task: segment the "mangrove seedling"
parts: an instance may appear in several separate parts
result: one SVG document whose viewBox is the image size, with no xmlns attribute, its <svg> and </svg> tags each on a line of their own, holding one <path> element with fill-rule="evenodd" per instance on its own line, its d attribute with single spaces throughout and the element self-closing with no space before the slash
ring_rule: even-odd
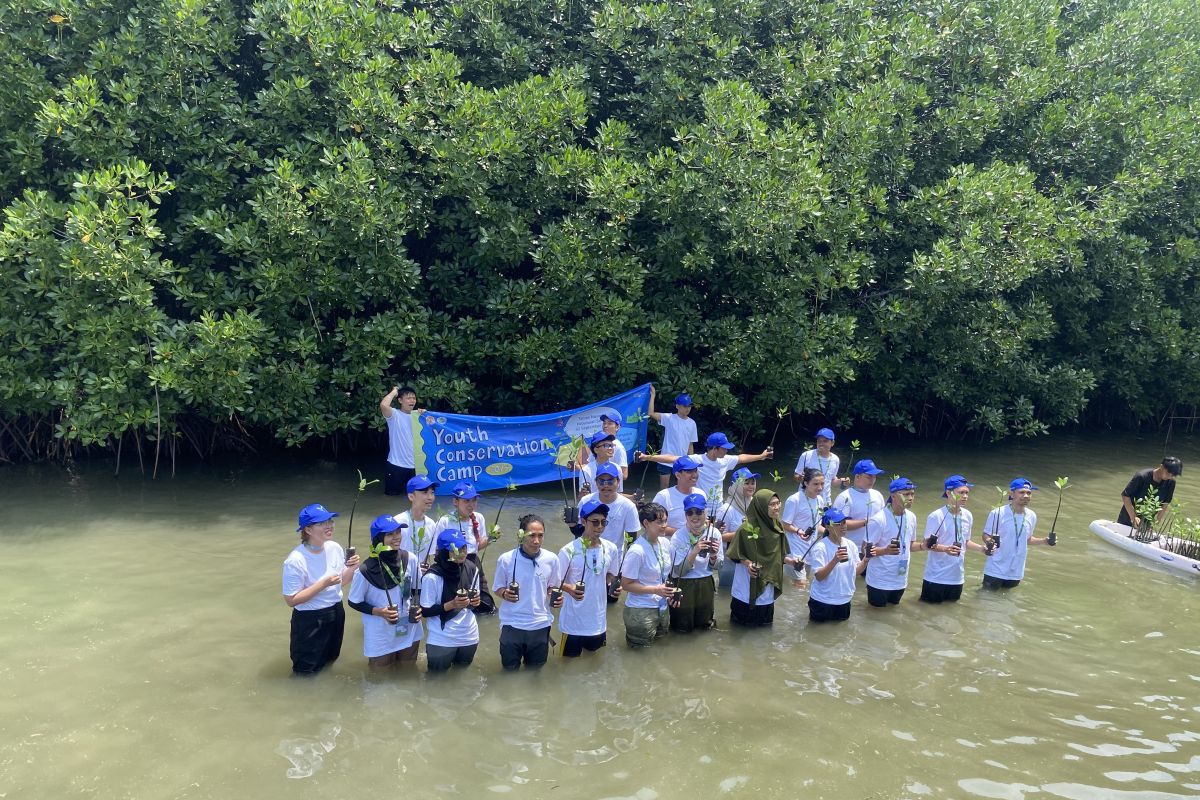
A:
<svg viewBox="0 0 1200 800">
<path fill-rule="evenodd" d="M 1139 522 L 1135 529 L 1131 534 L 1137 541 L 1148 542 L 1155 538 L 1154 527 L 1155 522 L 1163 507 L 1156 488 L 1150 485 L 1144 498 L 1134 502 L 1135 512 L 1138 518 Z"/>
<path fill-rule="evenodd" d="M 789 409 L 787 405 L 784 405 L 776 409 L 777 417 L 777 422 L 767 449 L 770 451 L 774 451 L 774 444 L 778 431 L 783 420 L 789 414 Z"/>
<path fill-rule="evenodd" d="M 1059 515 L 1061 509 L 1063 493 L 1066 489 L 1070 488 L 1069 479 L 1066 475 L 1057 479 L 1053 482 L 1058 491 L 1058 499 L 1055 514 L 1051 524 L 1051 528 L 1047 538 L 1047 544 L 1050 546 L 1055 546 L 1057 542 L 1056 525 Z"/>
<path fill-rule="evenodd" d="M 355 511 L 358 500 L 366 489 L 373 484 L 379 483 L 378 479 L 367 481 L 360 470 L 356 470 L 359 478 L 357 486 L 357 491 L 354 499 L 349 517 L 348 528 L 347 547 L 344 555 L 348 559 L 352 557 L 356 554 L 356 550 L 352 545 L 352 536 Z"/>
<path fill-rule="evenodd" d="M 505 489 L 505 494 L 503 495 L 492 525 L 489 530 L 488 536 L 490 541 L 496 541 L 500 539 L 502 534 L 499 524 L 499 519 L 509 495 L 517 489 L 516 484 L 510 480 Z"/>
</svg>

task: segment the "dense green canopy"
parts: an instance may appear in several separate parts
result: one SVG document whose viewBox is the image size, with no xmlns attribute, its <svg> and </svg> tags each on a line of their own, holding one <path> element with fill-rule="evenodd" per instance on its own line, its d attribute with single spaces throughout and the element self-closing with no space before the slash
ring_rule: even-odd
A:
<svg viewBox="0 0 1200 800">
<path fill-rule="evenodd" d="M 568 406 L 650 379 L 670 393 L 686 387 L 705 411 L 756 428 L 779 407 L 926 433 L 953 428 L 994 436 L 1035 433 L 1088 414 L 1143 420 L 1200 396 L 1197 223 L 1200 219 L 1200 9 L 1194 0 L 840 0 L 695 0 L 639 4 L 617 0 L 489 0 L 393 4 L 378 0 L 0 0 L 0 208 L 0 451 L 9 458 L 188 436 L 203 451 L 218 433 L 271 434 L 290 445 L 378 425 L 376 401 L 395 382 L 412 382 L 434 407 L 504 413 Z"/>
</svg>

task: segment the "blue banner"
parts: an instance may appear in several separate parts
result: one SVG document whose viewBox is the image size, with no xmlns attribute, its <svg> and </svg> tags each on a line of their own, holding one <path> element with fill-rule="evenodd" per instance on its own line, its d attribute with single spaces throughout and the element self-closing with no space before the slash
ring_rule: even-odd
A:
<svg viewBox="0 0 1200 800">
<path fill-rule="evenodd" d="M 572 474 L 560 466 L 582 441 L 601 429 L 600 415 L 605 414 L 623 420 L 617 435 L 632 459 L 634 450 L 645 450 L 650 384 L 645 385 L 585 407 L 545 415 L 518 417 L 475 416 L 429 411 L 413 417 L 413 437 L 416 472 L 428 474 L 438 485 L 437 494 L 449 494 L 455 482 L 470 480 L 479 491 L 554 481 Z"/>
</svg>

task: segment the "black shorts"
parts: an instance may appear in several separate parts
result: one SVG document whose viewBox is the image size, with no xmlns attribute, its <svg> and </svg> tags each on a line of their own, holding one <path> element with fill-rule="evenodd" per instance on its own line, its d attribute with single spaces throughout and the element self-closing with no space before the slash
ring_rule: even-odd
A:
<svg viewBox="0 0 1200 800">
<path fill-rule="evenodd" d="M 851 607 L 851 603 L 836 605 L 827 604 L 809 597 L 808 603 L 810 614 L 809 621 L 819 623 L 844 621 L 849 619 Z"/>
<path fill-rule="evenodd" d="M 673 466 L 666 464 L 656 463 L 655 465 L 658 475 L 671 475 L 673 470 Z"/>
<path fill-rule="evenodd" d="M 385 460 L 384 485 L 384 491 L 386 495 L 398 495 L 403 496 L 407 494 L 407 482 L 416 474 L 414 468 L 396 466 Z"/>
<path fill-rule="evenodd" d="M 954 602 L 961 598 L 963 584 L 949 585 L 923 581 L 920 601 L 931 603 Z"/>
<path fill-rule="evenodd" d="M 533 630 L 520 629 L 505 624 L 501 629 L 499 643 L 500 656 L 503 668 L 507 670 L 517 670 L 523 662 L 527 668 L 540 667 L 546 663 L 549 655 L 550 627 Z"/>
<path fill-rule="evenodd" d="M 873 607 L 882 608 L 889 604 L 899 604 L 900 601 L 905 591 L 904 589 L 892 590 L 881 589 L 874 587 L 867 585 L 868 603 Z"/>
<path fill-rule="evenodd" d="M 290 653 L 294 674 L 314 674 L 339 657 L 344 634 L 345 614 L 343 605 L 339 602 L 335 605 L 315 610 L 293 609 L 291 620 Z"/>
<path fill-rule="evenodd" d="M 562 657 L 571 658 L 581 656 L 583 651 L 595 652 L 606 645 L 606 632 L 596 635 L 590 636 L 571 634 L 561 634 L 563 640 L 561 650 Z"/>
<path fill-rule="evenodd" d="M 985 574 L 983 577 L 982 588 L 994 590 L 1015 588 L 1020 583 L 1020 579 L 1004 579 L 991 576 Z"/>
</svg>

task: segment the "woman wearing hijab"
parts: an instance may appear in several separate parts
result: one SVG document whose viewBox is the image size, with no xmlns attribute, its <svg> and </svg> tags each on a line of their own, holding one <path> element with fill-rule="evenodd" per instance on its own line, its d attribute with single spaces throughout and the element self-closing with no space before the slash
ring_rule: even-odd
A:
<svg viewBox="0 0 1200 800">
<path fill-rule="evenodd" d="M 774 492 L 765 488 L 756 492 L 746 511 L 745 520 L 737 530 L 726 553 L 727 558 L 736 562 L 731 592 L 731 622 L 747 626 L 767 626 L 773 623 L 773 607 L 776 594 L 781 591 L 783 583 L 783 570 L 786 548 L 784 530 L 781 523 L 782 502 Z"/>
<path fill-rule="evenodd" d="M 371 526 L 372 556 L 367 558 L 353 578 L 348 597 L 348 606 L 361 613 L 363 622 L 363 648 L 370 670 L 383 669 L 399 663 L 415 664 L 422 631 L 419 610 L 419 598 L 415 597 L 420 576 L 419 560 L 415 554 L 401 549 L 402 530 L 407 526 L 388 514 L 376 517 Z M 375 552 L 381 544 L 386 548 Z M 410 606 L 416 613 L 410 615 Z"/>
<path fill-rule="evenodd" d="M 471 609 L 480 605 L 479 572 L 474 562 L 467 560 L 467 538 L 455 528 L 449 528 L 438 533 L 433 567 L 422 577 L 420 598 L 422 614 L 428 622 L 426 643 L 427 667 L 430 672 L 441 672 L 449 669 L 451 665 L 467 666 L 472 662 L 479 643 L 479 630 L 475 615 Z"/>
</svg>

